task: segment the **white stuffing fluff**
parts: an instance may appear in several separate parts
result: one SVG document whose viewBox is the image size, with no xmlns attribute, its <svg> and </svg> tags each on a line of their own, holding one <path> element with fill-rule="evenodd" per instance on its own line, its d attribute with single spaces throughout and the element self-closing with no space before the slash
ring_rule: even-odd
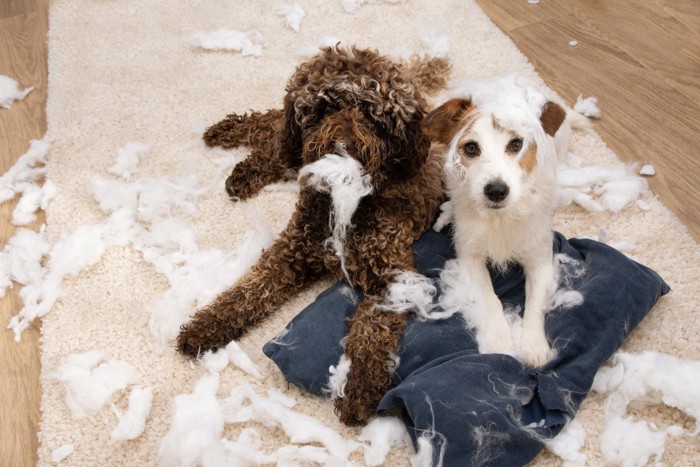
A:
<svg viewBox="0 0 700 467">
<path fill-rule="evenodd" d="M 5 75 L 0 75 L 0 107 L 7 109 L 10 109 L 14 101 L 24 99 L 34 88 L 33 86 L 24 89 L 20 89 L 19 84 L 13 79 Z"/>
<path fill-rule="evenodd" d="M 597 103 L 597 97 L 588 97 L 584 99 L 580 94 L 574 106 L 574 110 L 579 113 L 587 117 L 597 119 L 601 118 L 602 113 Z"/>
<path fill-rule="evenodd" d="M 76 274 L 99 261 L 105 249 L 105 243 L 103 237 L 106 229 L 106 225 L 99 224 L 95 225 L 83 225 L 71 234 L 62 236 L 52 248 L 49 257 L 48 264 L 42 270 L 41 274 L 23 288 L 20 292 L 24 305 L 17 315 L 13 316 L 7 326 L 15 332 L 15 340 L 19 342 L 22 331 L 27 328 L 33 320 L 48 313 L 61 295 L 61 283 L 66 276 Z"/>
<path fill-rule="evenodd" d="M 281 404 L 288 408 L 291 408 L 295 406 L 297 402 L 295 399 L 285 394 L 281 391 L 276 389 L 271 388 L 267 390 L 268 398 L 273 401 Z"/>
<path fill-rule="evenodd" d="M 696 425 L 693 435 L 700 433 L 700 391 L 696 388 L 700 387 L 700 361 L 681 359 L 673 356 L 652 351 L 646 351 L 639 354 L 631 354 L 624 352 L 617 352 L 611 360 L 611 367 L 601 367 L 594 380 L 592 390 L 601 393 L 609 393 L 609 407 L 617 415 L 623 415 L 628 405 L 632 402 L 650 404 L 662 403 L 680 410 L 695 419 Z"/>
<path fill-rule="evenodd" d="M 435 306 L 433 302 L 437 289 L 431 280 L 424 275 L 411 271 L 402 271 L 396 275 L 392 282 L 389 286 L 382 301 L 378 306 L 378 309 L 400 313 L 404 313 L 410 311 L 414 311 L 423 319 L 435 319 L 430 313 Z"/>
<path fill-rule="evenodd" d="M 126 180 L 130 180 L 131 176 L 136 170 L 140 161 L 141 156 L 147 152 L 150 148 L 150 144 L 139 142 L 131 142 L 123 147 L 119 148 L 116 162 L 108 171 L 113 174 L 120 176 Z"/>
<path fill-rule="evenodd" d="M 577 46 L 578 45 L 578 41 L 576 40 L 572 40 L 568 42 L 569 45 L 573 47 Z"/>
<path fill-rule="evenodd" d="M 602 456 L 608 463 L 625 467 L 644 467 L 655 457 L 655 465 L 663 465 L 661 461 L 665 450 L 665 442 L 668 434 L 676 436 L 680 435 L 682 431 L 679 426 L 672 426 L 664 430 L 659 430 L 652 424 L 648 424 L 644 421 L 634 421 L 630 418 L 612 417 L 606 423 L 605 429 L 600 435 L 600 447 Z"/>
<path fill-rule="evenodd" d="M 351 225 L 351 219 L 359 204 L 361 198 L 370 194 L 373 190 L 371 183 L 371 176 L 367 174 L 363 175 L 361 165 L 355 158 L 334 154 L 326 154 L 319 160 L 302 168 L 299 172 L 298 179 L 308 186 L 312 186 L 318 191 L 330 193 L 333 203 L 333 207 L 329 221 L 333 232 L 330 240 L 341 263 L 341 268 L 350 283 L 349 277 L 345 268 L 344 245 L 347 230 Z M 339 152 L 344 152 L 344 148 L 339 146 Z"/>
<path fill-rule="evenodd" d="M 219 386 L 219 373 L 209 373 L 198 380 L 192 393 L 178 395 L 173 401 L 171 423 L 169 430 L 160 442 L 158 452 L 160 465 L 168 465 L 188 466 L 201 463 L 203 455 L 206 450 L 223 450 L 221 443 L 221 438 L 224 427 L 224 416 L 221 404 L 216 396 Z"/>
<path fill-rule="evenodd" d="M 72 444 L 65 444 L 53 450 L 52 449 L 51 458 L 52 462 L 56 464 L 64 460 L 73 453 L 75 449 Z"/>
<path fill-rule="evenodd" d="M 0 254 L 0 298 L 4 297 L 5 289 L 12 286 L 12 281 L 25 285 L 41 280 L 44 274 L 42 263 L 43 258 L 48 254 L 51 248 L 46 239 L 43 229 L 38 233 L 27 229 L 18 229 Z"/>
<path fill-rule="evenodd" d="M 443 318 L 448 318 L 457 313 L 462 313 L 468 327 L 473 327 L 477 326 L 475 320 L 470 318 L 471 312 L 477 305 L 474 298 L 477 294 L 473 293 L 469 287 L 465 287 L 464 284 L 472 284 L 471 278 L 466 277 L 457 260 L 447 260 L 440 275 L 440 282 L 441 294 L 439 298 L 439 303 L 443 311 Z"/>
<path fill-rule="evenodd" d="M 266 46 L 267 42 L 263 36 L 256 31 L 243 32 L 227 29 L 221 29 L 213 31 L 198 31 L 192 34 L 191 38 L 193 46 L 209 50 L 227 50 L 239 52 L 244 56 L 254 56 L 258 57 L 262 55 L 262 49 Z"/>
<path fill-rule="evenodd" d="M 347 463 L 348 456 L 360 446 L 356 441 L 346 440 L 337 432 L 324 424 L 319 420 L 308 415 L 296 412 L 281 403 L 259 395 L 248 385 L 242 385 L 232 390 L 231 395 L 222 402 L 227 423 L 242 423 L 250 421 L 257 421 L 269 426 L 280 427 L 293 443 L 318 443 L 322 445 L 329 456 L 327 461 L 334 465 L 341 465 Z"/>
<path fill-rule="evenodd" d="M 589 166 L 581 166 L 581 159 L 569 153 L 564 160 L 560 160 L 557 170 L 557 205 L 561 207 L 573 202 L 578 204 L 585 209 L 595 212 L 606 210 L 613 212 L 619 212 L 627 206 L 634 203 L 642 194 L 648 191 L 648 185 L 646 180 L 638 175 L 635 164 L 621 164 L 611 167 Z"/>
<path fill-rule="evenodd" d="M 300 26 L 301 21 L 305 15 L 305 12 L 298 2 L 291 4 L 286 4 L 278 7 L 277 12 L 280 16 L 284 16 L 286 21 L 286 25 L 296 32 L 299 32 Z"/>
<path fill-rule="evenodd" d="M 424 29 L 420 34 L 420 38 L 423 51 L 428 55 L 434 57 L 447 57 L 449 53 L 450 48 L 449 35 L 442 31 L 430 28 L 432 29 Z"/>
<path fill-rule="evenodd" d="M 382 3 L 399 4 L 403 4 L 407 0 L 340 0 L 342 6 L 345 11 L 349 13 L 353 13 L 357 11 L 362 5 L 366 3 L 375 4 Z"/>
<path fill-rule="evenodd" d="M 341 398 L 345 397 L 344 389 L 347 382 L 347 376 L 350 370 L 351 364 L 351 360 L 344 354 L 342 354 L 337 365 L 329 367 L 329 377 L 327 386 L 325 390 L 329 393 L 331 399 Z"/>
<path fill-rule="evenodd" d="M 528 0 L 528 4 L 539 4 L 540 2 L 540 0 Z"/>
<path fill-rule="evenodd" d="M 586 465 L 587 456 L 581 452 L 585 439 L 586 434 L 582 424 L 577 419 L 571 419 L 556 437 L 543 441 L 548 450 L 561 458 L 563 461 L 563 467 L 581 467 Z"/>
<path fill-rule="evenodd" d="M 27 152 L 20 156 L 12 167 L 4 174 L 0 178 L 0 204 L 13 198 L 17 193 L 23 193 L 31 186 L 36 185 L 37 181 L 44 177 L 46 170 L 44 166 L 50 147 L 50 138 L 46 136 L 40 140 L 30 140 L 30 147 Z"/>
<path fill-rule="evenodd" d="M 90 352 L 72 354 L 63 358 L 58 366 L 50 373 L 49 377 L 58 380 L 66 387 L 66 401 L 74 419 L 80 419 L 97 412 L 111 400 L 113 394 L 117 391 L 124 390 L 128 385 L 136 383 L 138 379 L 138 375 L 134 369 L 128 362 L 113 359 L 105 362 L 106 356 L 100 351 L 88 351 Z"/>
<path fill-rule="evenodd" d="M 411 446 L 411 441 L 405 426 L 400 418 L 391 416 L 379 416 L 372 419 L 362 430 L 357 439 L 367 442 L 371 445 L 364 448 L 364 459 L 367 466 L 375 466 L 382 465 L 385 461 L 386 457 L 393 446 Z"/>
<path fill-rule="evenodd" d="M 56 184 L 47 179 L 42 188 L 35 184 L 27 184 L 19 201 L 12 215 L 12 224 L 19 226 L 28 225 L 36 219 L 36 211 L 40 208 L 45 209 L 48 205 L 55 197 L 57 193 L 57 189 Z"/>
<path fill-rule="evenodd" d="M 224 348 L 220 348 L 215 352 L 210 350 L 205 352 L 201 357 L 201 361 L 202 365 L 206 368 L 208 372 L 214 373 L 218 373 L 228 366 L 229 362 L 229 358 L 227 353 Z"/>
<path fill-rule="evenodd" d="M 128 408 L 126 412 L 122 413 L 113 405 L 113 410 L 119 420 L 118 424 L 111 433 L 112 440 L 130 440 L 138 438 L 144 432 L 146 420 L 151 410 L 153 398 L 152 388 L 134 387 L 130 394 Z"/>
<path fill-rule="evenodd" d="M 640 175 L 651 176 L 655 175 L 656 171 L 654 166 L 650 164 L 645 164 L 640 168 L 639 173 Z"/>
<path fill-rule="evenodd" d="M 260 379 L 264 376 L 259 368 L 241 348 L 235 340 L 233 340 L 226 346 L 225 350 L 230 362 L 243 371 L 258 379 Z"/>
</svg>

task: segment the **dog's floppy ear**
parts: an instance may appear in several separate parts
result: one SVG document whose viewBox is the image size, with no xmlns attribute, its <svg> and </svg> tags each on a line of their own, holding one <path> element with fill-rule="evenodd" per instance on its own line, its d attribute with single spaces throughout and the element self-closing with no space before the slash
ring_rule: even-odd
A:
<svg viewBox="0 0 700 467">
<path fill-rule="evenodd" d="M 564 109 L 556 103 L 549 101 L 544 106 L 540 117 L 540 121 L 544 130 L 549 135 L 553 137 L 565 119 L 566 113 Z"/>
<path fill-rule="evenodd" d="M 421 125 L 423 132 L 432 140 L 447 144 L 451 141 L 453 137 L 459 128 L 464 116 L 471 110 L 472 106 L 470 100 L 462 98 L 454 98 L 446 102 L 428 114 L 422 122 Z"/>
</svg>

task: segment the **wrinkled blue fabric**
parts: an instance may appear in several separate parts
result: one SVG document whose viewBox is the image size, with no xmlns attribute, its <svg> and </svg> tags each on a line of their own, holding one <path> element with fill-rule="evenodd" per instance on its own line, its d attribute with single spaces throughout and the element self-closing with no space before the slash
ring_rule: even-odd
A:
<svg viewBox="0 0 700 467">
<path fill-rule="evenodd" d="M 585 263 L 585 275 L 570 278 L 567 287 L 582 293 L 583 303 L 567 309 L 553 309 L 546 317 L 546 335 L 558 355 L 544 367 L 536 369 L 524 365 L 511 356 L 496 354 L 479 354 L 472 330 L 467 329 L 461 315 L 438 321 L 421 321 L 411 315 L 398 352 L 400 362 L 394 373 L 395 385 L 380 401 L 379 412 L 401 407 L 404 422 L 416 446 L 418 436 L 428 436 L 433 447 L 433 462 L 449 466 L 481 465 L 504 466 L 525 465 L 543 448 L 543 440 L 555 436 L 574 415 L 590 389 L 594 377 L 601 364 L 613 354 L 669 287 L 655 271 L 633 261 L 614 249 L 596 241 L 584 239 L 567 239 L 554 232 L 553 251 Z M 292 320 L 281 337 L 267 343 L 263 350 L 278 366 L 288 380 L 314 394 L 323 394 L 328 383 L 329 367 L 337 364 L 343 352 L 340 341 L 346 335 L 346 319 L 354 313 L 353 291 L 339 282 L 327 290 Z M 437 280 L 446 261 L 455 257 L 449 235 L 428 231 L 414 245 L 415 259 L 419 272 Z M 491 271 L 494 289 L 504 305 L 524 306 L 524 279 L 521 267 L 515 266 L 504 274 Z"/>
</svg>

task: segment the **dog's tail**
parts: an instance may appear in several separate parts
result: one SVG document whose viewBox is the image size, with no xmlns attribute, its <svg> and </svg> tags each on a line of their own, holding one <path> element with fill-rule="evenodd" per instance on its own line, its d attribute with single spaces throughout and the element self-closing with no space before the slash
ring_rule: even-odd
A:
<svg viewBox="0 0 700 467">
<path fill-rule="evenodd" d="M 409 60 L 402 63 L 410 80 L 419 91 L 428 94 L 433 94 L 445 88 L 452 68 L 451 63 L 447 58 L 424 55 L 413 55 Z"/>
</svg>

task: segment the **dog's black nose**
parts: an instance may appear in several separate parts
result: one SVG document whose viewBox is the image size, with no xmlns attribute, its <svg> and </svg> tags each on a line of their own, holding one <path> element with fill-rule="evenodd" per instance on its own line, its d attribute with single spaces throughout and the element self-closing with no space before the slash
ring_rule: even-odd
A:
<svg viewBox="0 0 700 467">
<path fill-rule="evenodd" d="M 508 196 L 509 192 L 509 187 L 501 180 L 496 180 L 489 183 L 484 187 L 484 193 L 488 199 L 494 202 L 499 202 L 504 200 Z"/>
</svg>

